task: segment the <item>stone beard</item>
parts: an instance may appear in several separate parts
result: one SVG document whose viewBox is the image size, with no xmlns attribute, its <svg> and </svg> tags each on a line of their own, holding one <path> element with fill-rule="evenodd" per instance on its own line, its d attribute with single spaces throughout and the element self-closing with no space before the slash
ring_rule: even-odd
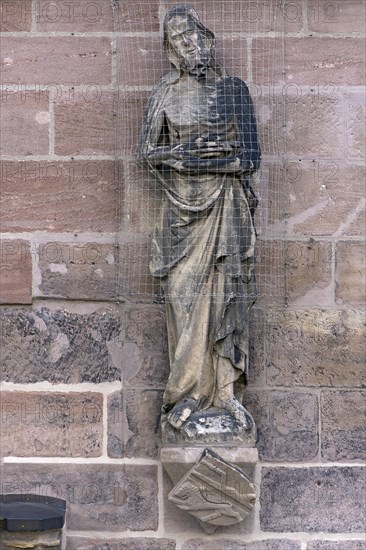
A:
<svg viewBox="0 0 366 550">
<path fill-rule="evenodd" d="M 170 374 L 164 395 L 162 425 L 182 431 L 189 423 L 210 411 L 217 416 L 230 415 L 245 432 L 254 429 L 253 419 L 242 403 L 248 368 L 248 334 L 249 314 L 256 297 L 254 262 L 255 232 L 253 218 L 257 201 L 250 184 L 250 176 L 260 165 L 260 154 L 254 112 L 248 88 L 240 79 L 228 77 L 215 59 L 215 39 L 213 33 L 203 26 L 193 8 L 180 4 L 171 9 L 164 20 L 164 44 L 166 52 L 175 69 L 162 77 L 150 96 L 141 131 L 138 155 L 146 167 L 162 184 L 165 194 L 161 220 L 154 234 L 151 273 L 161 279 L 166 301 L 170 365 Z"/>
</svg>

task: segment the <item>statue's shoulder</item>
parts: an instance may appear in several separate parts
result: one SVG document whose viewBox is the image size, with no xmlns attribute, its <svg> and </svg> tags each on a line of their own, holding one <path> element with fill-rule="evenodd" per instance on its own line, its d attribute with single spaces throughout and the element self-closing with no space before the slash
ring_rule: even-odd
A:
<svg viewBox="0 0 366 550">
<path fill-rule="evenodd" d="M 225 85 L 231 87 L 235 93 L 248 94 L 249 96 L 249 91 L 248 87 L 244 81 L 237 77 L 233 77 L 227 76 L 225 79 Z"/>
<path fill-rule="evenodd" d="M 175 82 L 176 82 L 180 75 L 179 71 L 175 70 L 171 70 L 160 78 L 154 86 L 152 90 L 151 95 L 155 96 L 162 92 L 169 86 Z"/>
</svg>

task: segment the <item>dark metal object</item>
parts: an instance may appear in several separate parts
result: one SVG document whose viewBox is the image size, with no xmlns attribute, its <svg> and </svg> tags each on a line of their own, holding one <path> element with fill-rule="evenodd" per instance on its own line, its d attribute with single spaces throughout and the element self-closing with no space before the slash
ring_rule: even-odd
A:
<svg viewBox="0 0 366 550">
<path fill-rule="evenodd" d="M 48 497 L 30 494 L 5 494 L 0 496 L 0 531 L 45 531 L 62 528 L 65 520 L 66 506 L 66 501 L 52 497 Z"/>
</svg>

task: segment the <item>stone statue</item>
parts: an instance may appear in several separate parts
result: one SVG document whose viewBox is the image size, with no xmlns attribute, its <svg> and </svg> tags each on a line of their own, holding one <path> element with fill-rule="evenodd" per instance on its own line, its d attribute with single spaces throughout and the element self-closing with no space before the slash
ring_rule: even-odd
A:
<svg viewBox="0 0 366 550">
<path fill-rule="evenodd" d="M 164 23 L 164 48 L 174 69 L 162 77 L 152 91 L 145 114 L 137 154 L 146 167 L 162 184 L 165 194 L 161 220 L 153 239 L 153 256 L 150 268 L 153 275 L 161 279 L 166 301 L 170 365 L 170 376 L 164 393 L 163 420 L 176 430 L 183 429 L 190 419 L 208 410 L 234 418 L 243 430 L 251 430 L 254 424 L 253 419 L 242 403 L 248 368 L 248 317 L 256 296 L 254 266 L 255 231 L 253 217 L 257 201 L 250 184 L 250 177 L 259 167 L 260 155 L 254 111 L 247 86 L 240 79 L 227 76 L 223 68 L 215 59 L 215 36 L 200 21 L 195 9 L 180 3 L 167 12 Z"/>
</svg>

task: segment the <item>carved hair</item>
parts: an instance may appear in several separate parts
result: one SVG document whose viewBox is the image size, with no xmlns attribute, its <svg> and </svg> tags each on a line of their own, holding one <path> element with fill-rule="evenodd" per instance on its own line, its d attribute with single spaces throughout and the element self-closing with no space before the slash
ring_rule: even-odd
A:
<svg viewBox="0 0 366 550">
<path fill-rule="evenodd" d="M 164 31 L 164 47 L 169 61 L 178 69 L 180 69 L 180 60 L 169 39 L 168 25 L 171 20 L 177 17 L 184 18 L 193 22 L 197 30 L 199 31 L 203 41 L 210 52 L 210 56 L 209 65 L 218 75 L 223 76 L 227 75 L 224 69 L 216 60 L 215 57 L 215 46 L 216 42 L 214 33 L 205 27 L 201 22 L 194 8 L 185 4 L 179 4 L 175 6 L 166 14 L 163 27 Z"/>
</svg>

